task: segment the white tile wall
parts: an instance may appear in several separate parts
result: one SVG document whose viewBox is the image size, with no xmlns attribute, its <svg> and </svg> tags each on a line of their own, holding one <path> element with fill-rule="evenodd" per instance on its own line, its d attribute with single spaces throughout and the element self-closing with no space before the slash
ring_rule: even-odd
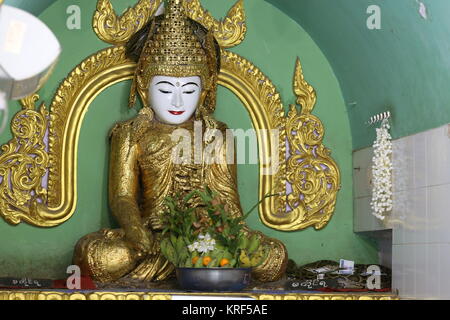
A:
<svg viewBox="0 0 450 320">
<path fill-rule="evenodd" d="M 428 186 L 432 186 L 446 184 L 450 184 L 450 149 L 449 126 L 445 126 L 434 130 L 428 131 L 426 135 L 426 139 L 428 148 L 427 157 Z"/>
<path fill-rule="evenodd" d="M 429 187 L 427 190 L 427 195 L 429 199 L 427 208 L 428 212 L 428 218 L 427 222 L 428 228 L 427 242 L 432 243 L 449 242 L 450 240 L 450 185 L 445 185 Z"/>
<path fill-rule="evenodd" d="M 354 174 L 354 192 L 355 198 L 368 197 L 371 195 L 371 191 L 370 184 L 367 182 L 370 180 L 373 152 L 372 148 L 367 148 L 362 150 L 355 153 L 353 158 Z"/>
<path fill-rule="evenodd" d="M 394 293 L 398 290 L 402 289 L 404 286 L 403 281 L 404 283 L 404 270 L 402 262 L 403 262 L 402 256 L 403 254 L 403 246 L 394 244 L 392 248 L 392 257 L 393 255 L 392 263 L 392 289 Z"/>
<path fill-rule="evenodd" d="M 393 149 L 392 160 L 395 165 L 395 170 L 393 170 L 393 183 L 396 187 L 396 191 L 403 191 L 407 190 L 410 186 L 414 185 L 414 140 L 413 136 L 393 141 Z"/>
<path fill-rule="evenodd" d="M 446 299 L 450 299 L 450 243 L 441 243 L 439 246 L 439 254 L 440 262 L 439 266 L 440 276 L 439 280 L 440 282 L 439 298 Z"/>
<path fill-rule="evenodd" d="M 393 144 L 393 163 L 394 207 L 386 226 L 392 228 L 392 249 L 393 289 L 398 289 L 402 298 L 421 299 L 450 299 L 450 124 L 442 127 L 397 140 Z M 370 175 L 366 171 L 371 167 L 372 147 L 354 153 L 354 167 L 362 170 L 354 170 L 354 232 L 373 231 L 381 230 L 379 222 L 374 222 L 367 202 L 370 201 Z"/>
<path fill-rule="evenodd" d="M 410 191 L 406 191 L 412 196 L 412 210 L 407 212 L 406 225 L 410 228 L 405 232 L 404 239 L 405 243 L 425 243 L 427 236 L 428 232 L 427 227 L 427 188 L 420 188 L 418 189 L 414 189 Z"/>
<path fill-rule="evenodd" d="M 359 212 L 365 212 L 370 213 L 366 215 L 355 215 L 354 220 L 354 231 L 357 232 L 378 231 L 386 229 L 385 225 L 378 219 L 374 215 L 370 214 L 371 209 L 370 208 L 371 197 L 365 197 L 361 198 L 354 199 L 355 210 Z"/>
<path fill-rule="evenodd" d="M 415 263 L 415 246 L 406 244 L 407 245 L 402 245 L 403 254 L 402 255 L 403 261 L 402 261 L 404 273 L 403 280 L 403 289 L 401 286 L 399 289 L 401 296 L 405 298 L 414 298 L 415 294 L 416 286 L 416 279 L 415 274 L 416 270 Z"/>
<path fill-rule="evenodd" d="M 414 268 L 415 284 L 415 291 L 413 297 L 419 299 L 425 299 L 430 295 L 427 291 L 427 282 L 428 278 L 427 267 L 427 256 L 428 246 L 424 244 L 410 245 L 413 247 L 415 259 L 413 264 Z"/>
<path fill-rule="evenodd" d="M 439 298 L 440 294 L 440 287 L 441 283 L 440 268 L 441 263 L 440 262 L 440 244 L 429 244 L 428 247 L 426 260 L 427 270 L 427 275 L 425 289 L 424 289 L 427 299 L 435 299 Z"/>
<path fill-rule="evenodd" d="M 429 134 L 429 130 L 428 132 L 417 134 L 412 136 L 414 143 L 414 151 L 413 156 L 414 160 L 414 185 L 410 187 L 418 188 L 422 188 L 428 186 L 427 179 L 428 181 L 428 173 L 427 168 L 429 167 L 427 161 L 428 163 L 429 158 L 427 155 L 428 147 L 427 141 L 427 137 Z"/>
<path fill-rule="evenodd" d="M 407 225 L 406 220 L 408 213 L 412 211 L 413 207 L 413 198 L 412 194 L 408 191 L 400 191 L 398 192 L 394 192 L 393 197 L 394 204 L 392 214 L 391 212 L 390 224 L 396 232 L 393 232 L 393 244 L 405 244 L 405 232 L 407 232 L 410 227 Z"/>
</svg>

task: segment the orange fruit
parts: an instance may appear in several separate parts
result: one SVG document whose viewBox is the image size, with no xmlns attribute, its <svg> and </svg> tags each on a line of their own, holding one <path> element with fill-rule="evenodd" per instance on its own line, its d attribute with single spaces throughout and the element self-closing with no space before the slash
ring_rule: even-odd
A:
<svg viewBox="0 0 450 320">
<path fill-rule="evenodd" d="M 222 260 L 221 258 L 220 265 L 222 267 L 223 267 L 229 264 L 230 262 L 228 259 L 224 258 Z"/>
<path fill-rule="evenodd" d="M 207 256 L 203 258 L 203 265 L 206 266 L 212 261 L 212 258 L 208 256 Z"/>
<path fill-rule="evenodd" d="M 195 265 L 197 262 L 199 258 L 197 255 L 196 257 L 192 258 L 192 263 Z"/>
</svg>

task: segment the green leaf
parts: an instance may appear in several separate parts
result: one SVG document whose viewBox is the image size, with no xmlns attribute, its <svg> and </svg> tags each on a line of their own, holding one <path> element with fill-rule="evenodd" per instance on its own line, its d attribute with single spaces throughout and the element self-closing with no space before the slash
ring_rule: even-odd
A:
<svg viewBox="0 0 450 320">
<path fill-rule="evenodd" d="M 177 242 L 177 237 L 173 234 L 171 234 L 170 237 L 171 243 L 174 247 L 175 248 L 176 248 Z"/>
<path fill-rule="evenodd" d="M 194 266 L 192 262 L 192 260 L 193 259 L 189 258 L 187 259 L 186 260 L 186 261 L 184 265 L 184 267 L 188 268 L 192 268 Z"/>
<path fill-rule="evenodd" d="M 213 193 L 211 189 L 210 189 L 208 185 L 205 185 L 205 189 L 208 195 L 211 196 L 213 195 Z"/>
<path fill-rule="evenodd" d="M 183 200 L 185 203 L 191 200 L 193 196 L 194 197 L 197 193 L 197 191 L 195 190 L 191 192 L 183 198 Z"/>
<path fill-rule="evenodd" d="M 213 268 L 217 267 L 219 263 L 218 259 L 212 259 L 212 260 L 207 266 L 207 268 Z"/>
<path fill-rule="evenodd" d="M 177 240 L 176 241 L 176 247 L 177 253 L 181 253 L 185 248 L 185 244 L 184 240 L 182 236 L 179 236 Z"/>
<path fill-rule="evenodd" d="M 202 268 L 203 266 L 203 261 L 201 257 L 200 257 L 196 263 L 195 263 L 194 267 L 197 268 Z"/>
<path fill-rule="evenodd" d="M 223 256 L 223 258 L 227 259 L 231 261 L 232 258 L 233 260 L 233 255 L 228 251 L 224 251 Z"/>
</svg>

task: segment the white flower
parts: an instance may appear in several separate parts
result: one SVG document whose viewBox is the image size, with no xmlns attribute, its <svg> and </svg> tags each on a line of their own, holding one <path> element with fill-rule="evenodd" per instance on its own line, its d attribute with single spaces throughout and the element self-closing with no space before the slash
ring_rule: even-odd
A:
<svg viewBox="0 0 450 320">
<path fill-rule="evenodd" d="M 204 243 L 200 243 L 198 246 L 197 251 L 200 253 L 207 253 L 209 251 L 208 246 Z"/>
<path fill-rule="evenodd" d="M 373 163 L 372 167 L 373 179 L 372 200 L 371 202 L 372 214 L 379 219 L 383 221 L 386 217 L 386 214 L 392 210 L 393 203 L 392 198 L 392 173 L 393 167 L 391 159 L 392 151 L 392 139 L 389 133 L 390 127 L 387 120 L 385 120 L 379 129 L 376 129 L 377 134 L 377 138 L 373 145 L 374 151 Z"/>
<path fill-rule="evenodd" d="M 209 234 L 204 235 L 200 234 L 198 237 L 199 240 L 188 246 L 188 249 L 190 252 L 197 251 L 200 253 L 207 253 L 215 250 L 216 241 L 214 239 L 213 240 Z"/>
</svg>

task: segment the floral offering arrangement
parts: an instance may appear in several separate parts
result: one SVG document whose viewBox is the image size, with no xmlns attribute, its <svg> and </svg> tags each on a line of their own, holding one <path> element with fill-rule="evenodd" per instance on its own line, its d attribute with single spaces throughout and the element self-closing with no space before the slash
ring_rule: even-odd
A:
<svg viewBox="0 0 450 320">
<path fill-rule="evenodd" d="M 380 128 L 376 129 L 377 137 L 373 146 L 374 150 L 373 164 L 372 168 L 373 180 L 372 198 L 371 205 L 373 215 L 379 219 L 384 220 L 393 207 L 392 186 L 392 174 L 393 166 L 391 156 L 393 151 L 391 134 L 389 132 L 390 127 L 388 121 L 384 120 Z"/>
<path fill-rule="evenodd" d="M 169 210 L 166 214 L 165 227 L 161 244 L 161 251 L 166 258 L 178 268 L 246 268 L 257 267 L 266 259 L 268 252 L 267 248 L 261 243 L 261 237 L 256 233 L 251 235 L 245 229 L 244 221 L 257 206 L 256 204 L 247 214 L 240 217 L 232 217 L 227 207 L 220 202 L 218 195 L 206 187 L 206 192 L 195 190 L 184 197 L 166 198 L 165 202 Z M 196 205 L 192 205 L 194 197 Z"/>
</svg>

